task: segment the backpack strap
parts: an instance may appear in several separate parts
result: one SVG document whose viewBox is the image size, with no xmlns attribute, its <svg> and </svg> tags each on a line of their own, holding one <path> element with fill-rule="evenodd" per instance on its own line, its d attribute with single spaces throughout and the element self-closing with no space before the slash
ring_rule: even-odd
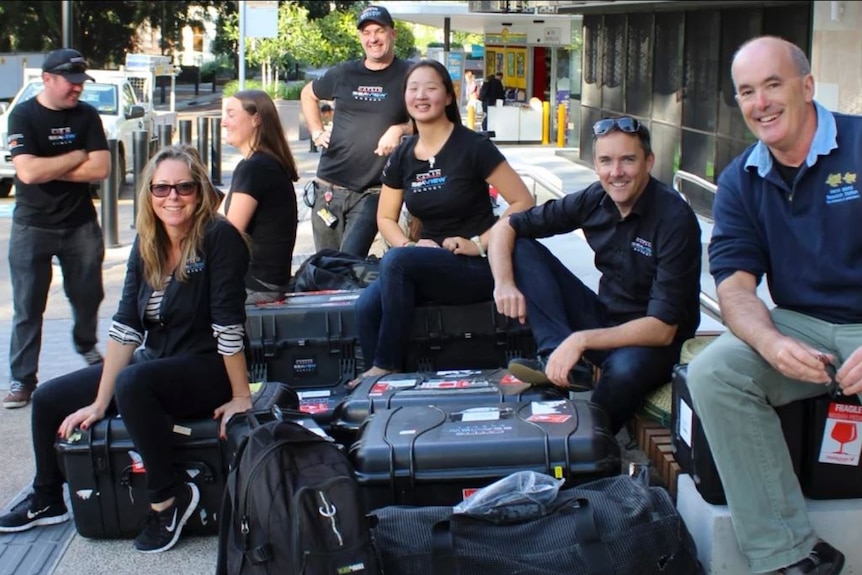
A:
<svg viewBox="0 0 862 575">
<path fill-rule="evenodd" d="M 614 573 L 614 562 L 606 545 L 602 540 L 597 527 L 593 510 L 587 499 L 579 498 L 573 503 L 574 512 L 573 517 L 573 526 L 581 552 L 581 556 L 588 570 L 588 575 L 609 575 Z"/>
<path fill-rule="evenodd" d="M 458 575 L 458 568 L 457 557 L 454 547 L 454 539 L 451 530 L 451 522 L 450 518 L 446 518 L 435 523 L 432 528 L 431 537 L 432 565 L 432 575 Z"/>
</svg>

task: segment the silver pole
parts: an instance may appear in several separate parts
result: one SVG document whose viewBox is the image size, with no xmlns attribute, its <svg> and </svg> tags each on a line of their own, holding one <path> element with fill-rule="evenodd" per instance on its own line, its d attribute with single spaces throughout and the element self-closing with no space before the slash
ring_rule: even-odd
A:
<svg viewBox="0 0 862 575">
<path fill-rule="evenodd" d="M 245 37 L 246 33 L 245 26 L 245 14 L 246 4 L 245 0 L 238 0 L 239 32 L 239 44 L 238 55 L 239 59 L 238 82 L 238 90 L 245 90 Z"/>
</svg>

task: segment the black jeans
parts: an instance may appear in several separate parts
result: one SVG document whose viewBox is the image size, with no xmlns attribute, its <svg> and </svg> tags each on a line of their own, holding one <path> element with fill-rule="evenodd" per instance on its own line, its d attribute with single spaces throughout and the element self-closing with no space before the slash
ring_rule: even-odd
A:
<svg viewBox="0 0 862 575">
<path fill-rule="evenodd" d="M 158 503 L 173 497 L 182 479 L 175 472 L 172 446 L 174 421 L 212 417 L 213 411 L 231 398 L 231 387 L 221 356 L 182 356 L 134 362 L 121 371 L 116 382 L 115 395 L 106 417 L 120 413 L 136 449 L 142 456 L 146 470 L 148 496 L 150 503 Z M 40 385 L 33 394 L 31 423 L 36 470 L 33 486 L 41 501 L 62 501 L 63 476 L 54 447 L 58 428 L 67 415 L 94 402 L 102 371 L 102 365 L 94 365 L 51 380 Z"/>
<path fill-rule="evenodd" d="M 513 259 L 516 284 L 526 299 L 527 315 L 540 354 L 548 355 L 575 331 L 609 327 L 619 324 L 608 317 L 604 304 L 598 300 L 598 296 L 569 271 L 544 245 L 533 239 L 517 239 Z M 601 367 L 601 376 L 591 399 L 609 415 L 611 433 L 615 434 L 628 422 L 651 391 L 670 381 L 672 368 L 679 360 L 682 341 L 676 341 L 668 346 L 658 347 L 636 346 L 605 350 L 588 350 L 584 355 L 591 362 Z"/>
<path fill-rule="evenodd" d="M 67 229 L 46 229 L 13 223 L 10 237 L 8 258 L 13 291 L 14 316 L 9 356 L 11 379 L 25 384 L 32 389 L 36 385 L 42 334 L 42 322 L 52 278 L 52 258 L 56 256 L 62 269 L 64 290 L 71 305 L 74 322 L 72 335 L 76 352 L 83 353 L 93 348 L 97 341 L 98 309 L 103 299 L 102 266 L 104 258 L 104 246 L 100 226 L 94 221 L 75 228 Z"/>
<path fill-rule="evenodd" d="M 378 230 L 376 220 L 380 188 L 371 188 L 362 192 L 355 192 L 342 187 L 325 184 L 316 184 L 311 218 L 314 244 L 316 252 L 326 248 L 338 250 L 362 258 L 367 256 Z M 317 212 L 326 207 L 337 220 L 332 226 L 328 225 Z"/>
</svg>

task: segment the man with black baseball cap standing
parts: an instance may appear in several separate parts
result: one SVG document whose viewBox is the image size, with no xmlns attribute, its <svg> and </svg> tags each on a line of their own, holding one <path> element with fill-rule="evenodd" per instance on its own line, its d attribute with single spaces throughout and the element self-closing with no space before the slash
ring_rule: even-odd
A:
<svg viewBox="0 0 862 575">
<path fill-rule="evenodd" d="M 359 38 L 365 53 L 364 59 L 343 63 L 331 68 L 320 78 L 306 85 L 301 94 L 302 111 L 307 121 L 312 140 L 322 151 L 316 177 L 312 221 L 315 250 L 331 248 L 362 257 L 366 256 L 377 232 L 376 217 L 381 181 L 381 173 L 387 157 L 399 144 L 402 136 L 413 132 L 404 101 L 403 83 L 409 64 L 395 57 L 394 48 L 396 33 L 393 19 L 386 8 L 372 5 L 365 8 L 358 19 Z M 320 100 L 335 100 L 332 132 L 324 131 L 319 105 Z"/>
<path fill-rule="evenodd" d="M 90 191 L 90 183 L 104 180 L 109 174 L 110 162 L 106 138 L 100 118 L 95 108 L 79 101 L 85 81 L 94 79 L 87 73 L 87 61 L 77 50 L 59 49 L 48 54 L 43 62 L 42 73 L 43 90 L 36 97 L 18 104 L 9 115 L 7 141 L 16 173 L 14 181 L 16 200 L 9 246 L 9 261 L 14 303 L 13 331 L 10 348 L 10 388 L 2 403 L 6 409 L 26 406 L 36 385 L 42 330 L 42 321 L 52 277 L 52 259 L 56 256 L 62 269 L 64 289 L 72 307 L 74 320 L 72 335 L 75 347 L 88 364 L 100 363 L 103 358 L 96 348 L 98 309 L 103 297 L 102 272 L 104 245 Z"/>
</svg>

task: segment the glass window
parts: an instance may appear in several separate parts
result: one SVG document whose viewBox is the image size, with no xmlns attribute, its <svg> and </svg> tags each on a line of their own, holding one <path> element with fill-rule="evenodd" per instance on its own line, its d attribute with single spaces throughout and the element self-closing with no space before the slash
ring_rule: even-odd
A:
<svg viewBox="0 0 862 575">
<path fill-rule="evenodd" d="M 638 13 L 629 15 L 628 20 L 628 36 L 626 52 L 625 101 L 625 112 L 630 115 L 647 118 L 651 115 L 652 92 L 652 43 L 654 19 L 652 13 Z"/>
</svg>

